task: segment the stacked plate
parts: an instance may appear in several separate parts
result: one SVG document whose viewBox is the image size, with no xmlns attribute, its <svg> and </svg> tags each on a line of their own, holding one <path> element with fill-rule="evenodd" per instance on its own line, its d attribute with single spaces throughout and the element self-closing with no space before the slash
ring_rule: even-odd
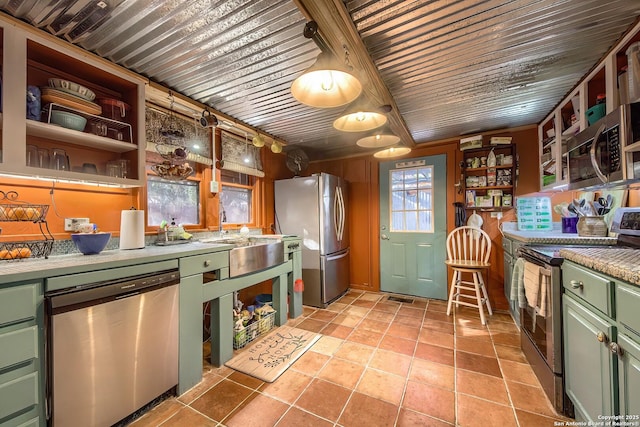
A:
<svg viewBox="0 0 640 427">
<path fill-rule="evenodd" d="M 41 88 L 41 98 L 44 103 L 54 103 L 84 112 L 90 114 L 99 115 L 103 112 L 101 106 L 93 102 L 96 96 L 94 92 L 87 88 L 71 81 L 55 78 L 49 78 L 49 87 Z"/>
</svg>

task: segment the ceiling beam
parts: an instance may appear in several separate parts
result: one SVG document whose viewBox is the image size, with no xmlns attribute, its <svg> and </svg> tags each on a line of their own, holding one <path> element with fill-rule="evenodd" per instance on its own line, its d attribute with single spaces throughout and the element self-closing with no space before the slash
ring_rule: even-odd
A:
<svg viewBox="0 0 640 427">
<path fill-rule="evenodd" d="M 293 0 L 304 16 L 309 20 L 315 21 L 318 25 L 321 36 L 327 43 L 336 57 L 343 58 L 345 46 L 349 54 L 349 61 L 354 68 L 355 73 L 361 80 L 365 94 L 375 106 L 391 105 L 392 110 L 387 115 L 391 129 L 400 137 L 403 145 L 412 148 L 416 145 L 414 140 L 406 124 L 399 111 L 395 101 L 382 79 L 376 66 L 370 56 L 342 0 Z"/>
</svg>

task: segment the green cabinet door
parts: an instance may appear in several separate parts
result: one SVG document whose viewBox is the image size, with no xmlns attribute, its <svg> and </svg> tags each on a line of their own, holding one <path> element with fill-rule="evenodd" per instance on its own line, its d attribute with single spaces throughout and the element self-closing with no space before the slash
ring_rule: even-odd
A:
<svg viewBox="0 0 640 427">
<path fill-rule="evenodd" d="M 565 361 L 565 386 L 567 394 L 574 404 L 576 415 L 576 420 L 599 422 L 598 415 L 612 415 L 617 413 L 617 384 L 614 384 L 615 360 L 608 346 L 608 341 L 613 339 L 614 328 L 611 322 L 587 309 L 576 300 L 564 293 L 563 298 L 563 330 Z"/>
<path fill-rule="evenodd" d="M 640 345 L 634 340 L 624 334 L 620 334 L 617 341 L 619 348 L 618 354 L 619 358 L 618 368 L 620 401 L 620 415 L 637 416 L 640 414 Z M 638 422 L 638 419 L 628 419 L 629 422 Z"/>
</svg>

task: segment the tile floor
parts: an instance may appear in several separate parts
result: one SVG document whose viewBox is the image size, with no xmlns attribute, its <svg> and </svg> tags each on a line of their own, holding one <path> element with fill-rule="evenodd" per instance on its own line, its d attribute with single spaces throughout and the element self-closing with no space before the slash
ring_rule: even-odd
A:
<svg viewBox="0 0 640 427">
<path fill-rule="evenodd" d="M 215 368 L 205 362 L 203 381 L 184 395 L 166 400 L 133 423 L 132 427 L 157 426 L 169 427 L 218 426 L 295 426 L 502 426 L 553 426 L 555 421 L 567 421 L 553 410 L 519 347 L 519 332 L 508 313 L 494 313 L 486 327 L 481 325 L 477 309 L 460 308 L 451 316 L 446 316 L 446 301 L 415 299 L 412 304 L 389 301 L 389 295 L 352 290 L 325 310 L 304 307 L 303 316 L 289 321 L 290 325 L 320 333 L 324 336 L 273 383 L 266 383 L 226 367 Z"/>
</svg>

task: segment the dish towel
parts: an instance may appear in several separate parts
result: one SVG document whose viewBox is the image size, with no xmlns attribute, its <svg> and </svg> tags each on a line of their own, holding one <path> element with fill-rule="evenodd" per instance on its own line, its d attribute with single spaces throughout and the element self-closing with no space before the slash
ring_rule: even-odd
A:
<svg viewBox="0 0 640 427">
<path fill-rule="evenodd" d="M 524 274 L 523 280 L 526 299 L 529 306 L 533 308 L 536 308 L 540 305 L 538 304 L 541 286 L 540 277 L 540 267 L 537 265 L 527 261 L 525 261 Z"/>
<path fill-rule="evenodd" d="M 539 267 L 540 280 L 540 301 L 538 309 L 538 315 L 545 318 L 548 316 L 547 308 L 548 306 L 548 300 L 547 296 L 550 292 L 550 288 L 551 272 L 543 267 Z"/>
<path fill-rule="evenodd" d="M 526 301 L 524 289 L 524 272 L 525 260 L 522 258 L 518 258 L 514 264 L 512 271 L 512 280 L 510 296 L 510 300 L 518 302 L 518 307 L 523 309 L 526 305 Z"/>
</svg>

